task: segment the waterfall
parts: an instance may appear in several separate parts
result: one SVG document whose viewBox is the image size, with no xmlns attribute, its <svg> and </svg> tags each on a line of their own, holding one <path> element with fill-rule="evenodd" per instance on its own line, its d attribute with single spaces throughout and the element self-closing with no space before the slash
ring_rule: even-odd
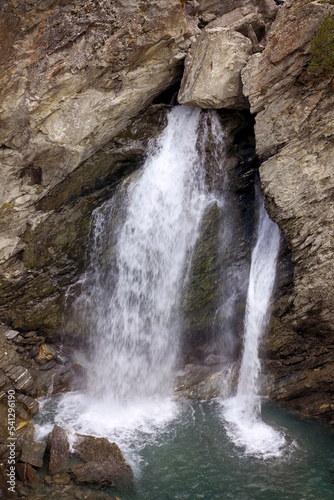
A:
<svg viewBox="0 0 334 500">
<path fill-rule="evenodd" d="M 177 372 L 181 324 L 180 311 L 181 295 L 186 291 L 196 242 L 201 232 L 203 216 L 215 203 L 223 213 L 224 223 L 217 245 L 225 255 L 236 251 L 235 242 L 240 235 L 236 230 L 241 219 L 225 169 L 225 138 L 216 112 L 181 106 L 171 109 L 166 127 L 159 137 L 150 144 L 144 166 L 117 187 L 112 197 L 93 213 L 89 267 L 80 280 L 81 292 L 72 305 L 76 312 L 77 328 L 89 333 L 88 386 L 86 391 L 69 392 L 59 397 L 53 422 L 71 431 L 107 437 L 117 442 L 140 470 L 140 451 L 164 434 L 169 422 L 184 419 L 185 406 L 173 400 L 173 380 Z M 268 322 L 270 310 L 270 300 L 274 284 L 280 236 L 279 229 L 268 217 L 261 198 L 256 244 L 252 253 L 244 327 L 244 347 L 236 396 L 222 402 L 225 427 L 229 438 L 237 445 L 245 448 L 246 453 L 263 458 L 280 456 L 285 440 L 284 436 L 261 421 L 261 405 L 258 387 L 260 364 L 258 354 L 259 342 Z M 218 279 L 225 282 L 219 314 L 224 317 L 221 347 L 227 361 L 235 358 L 227 352 L 231 337 L 235 335 L 234 319 L 237 301 L 245 296 L 242 288 L 248 263 L 242 264 L 237 253 L 236 260 L 228 258 Z M 40 435 L 50 427 L 48 421 L 39 427 Z M 226 374 L 233 368 L 228 364 Z"/>
<path fill-rule="evenodd" d="M 123 401 L 171 394 L 176 360 L 179 346 L 178 304 L 186 266 L 197 238 L 203 211 L 212 198 L 206 186 L 205 175 L 205 145 L 209 129 L 205 119 L 201 120 L 201 109 L 177 106 L 169 113 L 167 126 L 156 142 L 150 146 L 146 161 L 141 171 L 123 183 L 114 197 L 95 212 L 91 265 L 85 276 L 82 294 L 76 305 L 81 311 L 90 331 L 92 358 L 88 371 L 90 392 L 104 399 Z"/>
<path fill-rule="evenodd" d="M 275 280 L 277 260 L 280 242 L 280 232 L 278 226 L 270 220 L 264 206 L 263 198 L 261 201 L 256 244 L 252 254 L 245 317 L 244 347 L 238 383 L 237 396 L 238 399 L 243 399 L 247 402 L 246 406 L 250 416 L 253 418 L 259 415 L 260 409 L 259 405 L 260 401 L 258 394 L 258 382 L 260 371 L 260 362 L 258 354 L 260 339 L 268 324 L 270 317 L 270 301 Z"/>
<path fill-rule="evenodd" d="M 261 400 L 259 394 L 259 387 L 260 363 L 258 351 L 261 338 L 268 324 L 270 317 L 270 301 L 275 281 L 277 260 L 280 242 L 280 232 L 278 226 L 271 221 L 265 209 L 264 200 L 261 194 L 256 244 L 252 253 L 244 326 L 244 341 L 243 354 L 240 369 L 236 396 L 224 403 L 224 414 L 227 424 L 227 431 L 231 439 L 236 445 L 245 447 L 246 453 L 255 455 L 264 458 L 279 456 L 285 441 L 281 434 L 261 421 Z"/>
<path fill-rule="evenodd" d="M 205 111 L 185 106 L 177 106 L 169 112 L 166 127 L 157 139 L 150 143 L 145 162 L 141 169 L 120 183 L 112 197 L 93 212 L 90 251 L 90 265 L 76 285 L 76 291 L 80 286 L 80 293 L 71 299 L 72 323 L 87 339 L 89 355 L 85 363 L 88 377 L 87 390 L 66 393 L 59 399 L 54 420 L 57 424 L 80 433 L 106 436 L 115 441 L 131 454 L 131 445 L 135 440 L 137 448 L 143 446 L 183 410 L 173 399 L 174 381 L 179 369 L 181 319 L 180 314 L 181 295 L 186 288 L 194 247 L 200 233 L 203 216 L 214 203 L 223 204 L 221 193 L 224 189 L 225 169 L 225 137 L 218 117 L 214 111 Z"/>
</svg>

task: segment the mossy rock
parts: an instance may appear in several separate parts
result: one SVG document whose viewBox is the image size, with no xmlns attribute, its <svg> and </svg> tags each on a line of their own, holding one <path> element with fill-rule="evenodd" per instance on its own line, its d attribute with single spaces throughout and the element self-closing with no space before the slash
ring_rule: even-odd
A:
<svg viewBox="0 0 334 500">
<path fill-rule="evenodd" d="M 220 210 L 216 202 L 209 207 L 204 215 L 198 240 L 193 253 L 192 259 L 192 263 L 188 279 L 185 285 L 181 307 L 182 323 L 182 330 L 185 334 L 185 338 L 195 332 L 199 332 L 210 329 L 213 325 L 215 313 L 218 306 L 220 283 L 219 285 L 220 268 L 219 251 L 220 247 L 219 240 L 219 232 L 221 231 L 222 219 Z"/>
</svg>

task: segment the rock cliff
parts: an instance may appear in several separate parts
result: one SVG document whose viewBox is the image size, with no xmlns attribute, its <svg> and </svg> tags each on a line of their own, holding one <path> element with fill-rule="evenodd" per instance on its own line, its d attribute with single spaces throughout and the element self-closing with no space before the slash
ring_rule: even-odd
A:
<svg viewBox="0 0 334 500">
<path fill-rule="evenodd" d="M 334 233 L 333 229 L 334 215 L 333 195 L 334 189 L 334 111 L 333 70 L 319 76 L 306 71 L 310 57 L 311 40 L 330 10 L 334 15 L 334 7 L 325 2 L 286 2 L 279 12 L 268 34 L 268 41 L 264 51 L 251 57 L 242 73 L 244 93 L 249 99 L 252 113 L 256 114 L 255 132 L 257 153 L 264 161 L 259 170 L 270 216 L 279 224 L 289 247 L 294 270 L 291 290 L 278 301 L 271 330 L 265 344 L 269 354 L 268 368 L 276 377 L 269 390 L 270 394 L 278 400 L 286 400 L 302 411 L 333 421 L 334 415 L 333 384 L 334 365 L 331 356 L 334 340 Z"/>
<path fill-rule="evenodd" d="M 272 324 L 265 341 L 262 355 L 266 363 L 266 389 L 272 397 L 292 404 L 306 413 L 333 421 L 333 366 L 332 362 L 334 313 L 333 156 L 333 72 L 317 75 L 307 72 L 312 39 L 329 11 L 334 12 L 333 1 L 287 0 L 279 10 L 273 0 L 126 1 L 52 0 L 34 2 L 6 0 L 0 3 L 0 159 L 1 163 L 0 220 L 0 320 L 26 332 L 37 329 L 50 336 L 60 334 L 66 289 L 84 268 L 91 212 L 105 197 L 110 195 L 120 179 L 142 164 L 148 140 L 164 125 L 164 106 L 152 102 L 181 81 L 185 57 L 186 62 L 179 98 L 181 102 L 206 107 L 248 110 L 255 116 L 256 151 L 262 162 L 260 174 L 269 213 L 282 230 L 287 246 L 282 253 L 281 274 Z M 237 169 L 242 188 L 237 194 L 244 214 L 244 202 L 252 188 L 244 186 L 253 176 L 249 162 L 244 172 L 241 161 Z M 211 239 L 211 222 L 203 230 L 204 239 Z M 242 161 L 247 147 L 243 144 L 236 153 Z M 199 265 L 205 252 L 199 249 L 197 254 Z M 202 324 L 196 329 L 202 335 Z M 194 273 L 194 280 L 202 278 Z"/>
<path fill-rule="evenodd" d="M 192 32 L 179 1 L 138 2 L 81 0 L 77 2 L 61 1 L 26 2 L 22 0 L 1 2 L 1 44 L 0 108 L 1 118 L 0 155 L 2 167 L 2 182 L 0 208 L 0 263 L 1 317 L 15 326 L 25 329 L 45 327 L 49 333 L 56 332 L 61 322 L 61 292 L 73 279 L 82 266 L 82 251 L 88 231 L 93 197 L 81 197 L 103 187 L 126 172 L 125 165 L 131 163 L 131 158 L 125 159 L 122 138 L 116 156 L 110 141 L 118 134 L 161 93 L 179 79 L 182 63 Z M 117 169 L 118 174 L 110 179 Z"/>
</svg>

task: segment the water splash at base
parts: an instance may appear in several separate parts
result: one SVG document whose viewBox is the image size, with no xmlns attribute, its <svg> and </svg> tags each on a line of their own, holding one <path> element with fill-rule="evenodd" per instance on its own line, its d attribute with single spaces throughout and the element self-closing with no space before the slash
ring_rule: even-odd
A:
<svg viewBox="0 0 334 500">
<path fill-rule="evenodd" d="M 280 232 L 278 226 L 271 221 L 264 207 L 264 200 L 261 195 L 260 210 L 256 244 L 252 253 L 248 293 L 246 306 L 245 321 L 244 348 L 239 375 L 237 395 L 223 403 L 223 415 L 226 425 L 226 430 L 231 440 L 239 447 L 244 447 L 246 454 L 250 454 L 264 459 L 281 456 L 285 441 L 283 434 L 263 422 L 261 418 L 261 400 L 258 387 L 261 366 L 258 353 L 260 340 L 268 324 L 270 317 L 270 301 L 275 281 L 277 260 L 280 242 Z"/>
</svg>

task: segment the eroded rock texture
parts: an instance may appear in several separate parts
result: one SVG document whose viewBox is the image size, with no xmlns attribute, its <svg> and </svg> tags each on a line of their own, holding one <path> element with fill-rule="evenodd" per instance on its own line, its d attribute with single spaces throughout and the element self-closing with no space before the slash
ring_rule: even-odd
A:
<svg viewBox="0 0 334 500">
<path fill-rule="evenodd" d="M 61 319 L 60 293 L 79 271 L 85 239 L 89 231 L 89 217 L 97 196 L 81 197 L 118 179 L 111 175 L 131 162 L 131 152 L 125 160 L 121 136 L 117 153 L 109 154 L 112 139 L 123 129 L 163 91 L 179 78 L 181 65 L 192 34 L 179 1 L 138 2 L 81 0 L 77 2 L 55 1 L 21 2 L 1 2 L 0 109 L 1 115 L 0 160 L 2 166 L 0 240 L 0 263 L 1 317 L 15 326 L 26 329 L 45 327 L 51 334 L 59 327 Z M 102 149 L 96 160 L 91 158 Z"/>
<path fill-rule="evenodd" d="M 193 41 L 189 59 L 202 57 L 203 65 L 194 60 L 194 68 L 213 73 L 209 98 L 207 84 L 203 83 L 196 99 L 182 97 L 188 82 L 184 81 L 180 101 L 207 107 L 250 108 L 256 119 L 255 129 L 257 152 L 264 161 L 261 167 L 261 179 L 271 217 L 280 225 L 289 249 L 282 261 L 281 284 L 271 330 L 265 341 L 267 355 L 268 393 L 282 401 L 290 400 L 298 409 L 333 421 L 333 264 L 333 168 L 333 79 L 329 76 L 316 77 L 305 70 L 310 57 L 310 41 L 328 11 L 334 9 L 330 2 L 286 1 L 270 28 L 278 7 L 273 0 L 126 1 L 120 0 L 39 0 L 35 2 L 5 0 L 0 5 L 0 150 L 1 172 L 0 203 L 0 319 L 23 331 L 38 330 L 49 336 L 60 333 L 63 313 L 63 293 L 84 267 L 91 212 L 114 188 L 120 179 L 142 164 L 148 140 L 164 127 L 165 108 L 151 101 L 181 79 L 183 60 Z M 24 397 L 46 392 L 50 379 L 48 370 L 54 370 L 57 391 L 57 363 L 63 363 L 59 357 L 49 358 L 48 341 L 39 333 L 29 350 L 29 336 L 17 340 L 17 351 L 41 364 L 37 385 L 29 366 L 22 362 L 15 348 L 12 361 L 4 358 L 1 389 L 15 383 Z M 240 146 L 241 168 L 231 165 L 240 182 L 248 185 L 237 188 L 242 218 L 249 206 L 251 166 Z M 212 287 L 216 280 L 214 254 L 211 269 L 212 283 L 207 283 L 195 269 L 192 278 L 204 285 L 209 312 Z M 197 339 L 212 325 L 194 314 L 189 330 L 196 331 Z M 198 357 L 208 357 L 206 367 L 221 363 L 204 349 Z M 232 69 L 231 80 L 222 81 L 228 68 L 222 72 L 228 54 Z M 198 270 L 207 258 L 205 247 L 197 249 Z M 211 238 L 211 223 L 202 229 L 205 241 Z M 211 36 L 219 41 L 218 45 L 205 44 Z M 293 264 L 294 277 L 287 262 L 290 256 Z M 210 386 L 208 394 L 219 394 Z M 199 85 L 198 71 L 193 84 Z M 228 259 L 225 264 L 235 270 Z"/>
<path fill-rule="evenodd" d="M 293 405 L 307 413 L 333 421 L 334 404 L 333 397 L 333 381 L 334 367 L 332 358 L 334 335 L 334 177 L 334 99 L 332 75 L 315 76 L 307 72 L 306 66 L 309 60 L 310 41 L 322 22 L 327 12 L 334 11 L 334 7 L 326 3 L 313 3 L 287 1 L 280 11 L 268 35 L 268 43 L 263 53 L 252 56 L 242 74 L 245 94 L 249 97 L 252 112 L 257 114 L 255 129 L 258 153 L 263 159 L 272 156 L 261 165 L 260 174 L 270 216 L 279 224 L 289 246 L 294 269 L 293 288 L 278 302 L 271 331 L 266 343 L 270 358 L 269 366 L 276 378 L 268 389 L 272 396 L 279 400 L 289 400 Z"/>
<path fill-rule="evenodd" d="M 242 91 L 241 72 L 252 52 L 252 45 L 250 40 L 240 33 L 230 29 L 217 27 L 205 30 L 192 46 L 185 62 L 185 73 L 182 80 L 178 99 L 181 104 L 218 109 L 223 108 L 242 109 L 247 108 L 247 102 Z"/>
</svg>

